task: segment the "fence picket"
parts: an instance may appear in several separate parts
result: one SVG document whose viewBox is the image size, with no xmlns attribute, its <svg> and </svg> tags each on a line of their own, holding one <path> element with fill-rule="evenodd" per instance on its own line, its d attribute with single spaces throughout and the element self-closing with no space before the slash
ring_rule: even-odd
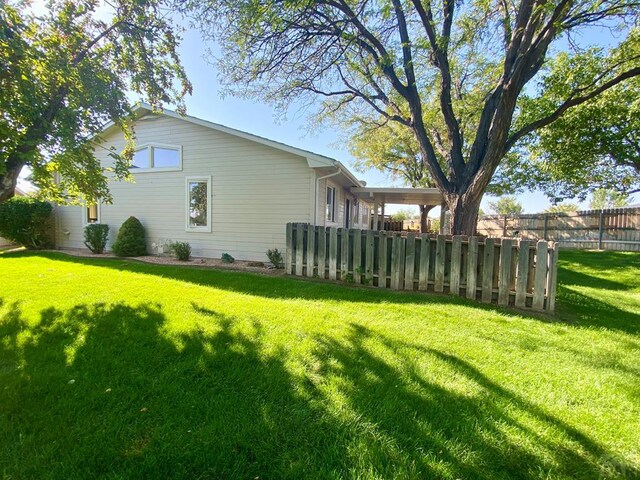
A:
<svg viewBox="0 0 640 480">
<path fill-rule="evenodd" d="M 459 295 L 460 285 L 461 267 L 462 245 L 461 243 L 462 237 L 456 234 L 452 239 L 452 248 L 451 257 L 450 276 L 449 283 L 450 289 L 450 293 L 457 295 Z"/>
<path fill-rule="evenodd" d="M 548 253 L 548 243 L 545 241 L 538 241 L 536 249 L 536 260 L 534 286 L 532 308 L 536 310 L 544 310 L 545 289 L 546 285 Z"/>
<path fill-rule="evenodd" d="M 330 227 L 329 230 L 329 277 L 332 281 L 337 279 L 337 261 L 338 239 L 338 229 L 334 227 Z"/>
<path fill-rule="evenodd" d="M 488 237 L 485 241 L 483 260 L 482 285 L 482 291 L 481 298 L 482 302 L 489 303 L 492 301 L 493 289 L 493 278 L 494 260 L 495 240 Z"/>
<path fill-rule="evenodd" d="M 314 277 L 315 261 L 315 228 L 310 225 L 306 225 L 307 235 L 307 241 L 306 250 L 307 254 L 306 269 L 306 277 Z"/>
<path fill-rule="evenodd" d="M 444 235 L 439 235 L 438 234 L 436 244 L 435 271 L 434 287 L 434 291 L 440 293 L 444 292 L 445 263 L 446 251 L 446 244 Z"/>
<path fill-rule="evenodd" d="M 353 276 L 355 283 L 359 284 L 362 283 L 362 239 L 361 234 L 362 230 L 357 229 L 353 229 Z"/>
<path fill-rule="evenodd" d="M 317 271 L 319 278 L 324 279 L 326 278 L 326 229 L 323 225 L 316 228 L 318 228 L 317 250 L 318 254 L 318 266 Z"/>
<path fill-rule="evenodd" d="M 546 310 L 553 312 L 555 310 L 555 306 L 557 283 L 557 272 L 558 250 L 552 241 L 551 249 L 550 247 L 548 251 L 549 257 L 549 268 L 547 282 L 547 299 Z"/>
<path fill-rule="evenodd" d="M 467 274 L 466 297 L 475 300 L 477 293 L 477 276 L 478 246 L 478 237 L 474 236 L 469 237 L 468 244 L 467 269 Z"/>
<path fill-rule="evenodd" d="M 380 231 L 379 234 L 378 270 L 378 287 L 387 288 L 387 273 L 388 269 L 387 262 L 388 249 L 387 238 L 387 231 Z"/>
<path fill-rule="evenodd" d="M 286 240 L 285 263 L 285 270 L 287 274 L 293 274 L 292 268 L 293 258 L 293 223 L 287 223 L 286 228 Z"/>
<path fill-rule="evenodd" d="M 374 268 L 374 252 L 375 242 L 373 232 L 372 230 L 366 230 L 365 247 L 365 279 L 367 284 L 372 284 L 373 280 Z"/>
<path fill-rule="evenodd" d="M 392 236 L 391 266 L 391 289 L 399 289 L 400 283 L 400 264 L 402 260 L 400 257 L 401 253 L 400 244 L 403 238 L 399 235 L 394 233 Z"/>
<path fill-rule="evenodd" d="M 415 252 L 415 243 L 416 233 L 408 233 L 406 239 L 405 255 L 404 280 L 404 290 L 413 290 L 414 284 Z"/>
<path fill-rule="evenodd" d="M 528 273 L 530 267 L 529 260 L 529 254 L 531 245 L 531 241 L 527 240 L 521 240 L 519 244 L 518 264 L 516 278 L 516 289 L 515 306 L 519 308 L 526 308 L 526 301 Z"/>
<path fill-rule="evenodd" d="M 428 289 L 429 264 L 430 256 L 430 239 L 427 233 L 420 236 L 420 248 L 419 271 L 419 278 L 418 289 L 424 291 Z"/>
<path fill-rule="evenodd" d="M 340 278 L 344 281 L 346 276 L 349 272 L 349 259 L 350 241 L 350 230 L 346 228 L 339 228 L 339 235 L 341 235 L 340 242 L 341 243 L 340 250 Z"/>
<path fill-rule="evenodd" d="M 296 257 L 295 274 L 302 277 L 304 266 L 304 224 L 298 223 L 296 226 Z"/>
<path fill-rule="evenodd" d="M 509 297 L 511 282 L 512 249 L 513 245 L 513 240 L 509 239 L 503 239 L 500 250 L 500 261 L 498 287 L 498 304 L 502 306 L 508 306 L 509 302 Z"/>
</svg>

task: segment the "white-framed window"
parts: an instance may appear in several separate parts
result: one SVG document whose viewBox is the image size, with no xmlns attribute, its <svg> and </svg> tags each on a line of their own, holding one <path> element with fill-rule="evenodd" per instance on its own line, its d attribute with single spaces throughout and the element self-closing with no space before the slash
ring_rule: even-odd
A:
<svg viewBox="0 0 640 480">
<path fill-rule="evenodd" d="M 182 169 L 182 147 L 180 146 L 154 143 L 141 145 L 135 150 L 132 161 L 131 172 L 136 173 L 151 171 L 174 171 Z"/>
<path fill-rule="evenodd" d="M 326 220 L 330 222 L 335 222 L 336 198 L 336 191 L 335 187 L 327 186 L 326 191 Z"/>
<path fill-rule="evenodd" d="M 186 199 L 186 231 L 199 232 L 211 232 L 211 176 L 200 176 L 198 177 L 185 177 Z"/>
<path fill-rule="evenodd" d="M 100 216 L 101 218 L 100 211 L 100 204 L 96 204 L 92 205 L 86 205 L 82 208 L 83 220 L 83 225 L 86 225 L 96 223 L 100 223 Z"/>
</svg>

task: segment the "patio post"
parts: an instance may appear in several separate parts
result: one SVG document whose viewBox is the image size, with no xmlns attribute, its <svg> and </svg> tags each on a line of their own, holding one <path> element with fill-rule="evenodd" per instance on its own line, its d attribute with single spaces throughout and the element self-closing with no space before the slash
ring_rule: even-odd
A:
<svg viewBox="0 0 640 480">
<path fill-rule="evenodd" d="M 379 230 L 378 215 L 379 204 L 377 200 L 374 200 L 374 212 L 372 230 Z"/>
<path fill-rule="evenodd" d="M 385 230 L 385 202 L 383 201 L 381 205 L 381 228 L 378 229 L 380 230 Z"/>
</svg>

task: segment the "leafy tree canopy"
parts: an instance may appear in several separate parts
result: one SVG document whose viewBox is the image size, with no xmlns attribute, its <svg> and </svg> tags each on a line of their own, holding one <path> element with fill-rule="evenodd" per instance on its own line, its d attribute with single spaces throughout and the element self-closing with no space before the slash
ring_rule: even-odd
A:
<svg viewBox="0 0 640 480">
<path fill-rule="evenodd" d="M 172 21 L 161 2 L 154 0 L 116 0 L 103 5 L 94 0 L 71 1 L 51 0 L 43 14 L 36 14 L 26 2 L 3 2 L 0 11 L 0 203 L 13 196 L 18 175 L 25 165 L 33 170 L 33 181 L 47 198 L 61 203 L 85 198 L 89 202 L 110 200 L 104 170 L 94 156 L 94 150 L 100 148 L 98 134 L 107 122 L 113 122 L 124 130 L 128 141 L 127 148 L 122 152 L 110 152 L 115 161 L 112 173 L 119 179 L 126 178 L 133 151 L 133 133 L 126 123 L 131 107 L 126 95 L 128 91 L 144 95 L 153 108 L 158 108 L 165 102 L 177 103 L 179 111 L 185 109 L 181 99 L 192 90 L 176 53 L 178 41 Z M 56 174 L 60 181 L 54 182 Z"/>
<path fill-rule="evenodd" d="M 489 203 L 489 207 L 492 213 L 504 216 L 515 216 L 519 215 L 523 212 L 523 208 L 521 203 L 514 197 L 510 196 L 504 196 L 494 201 Z"/>
<path fill-rule="evenodd" d="M 624 207 L 630 204 L 630 199 L 628 195 L 622 194 L 614 190 L 599 189 L 594 191 L 591 197 L 590 204 L 590 209 L 603 209 Z"/>
<path fill-rule="evenodd" d="M 499 181 L 506 190 L 527 188 L 541 190 L 554 202 L 576 197 L 583 200 L 591 193 L 603 188 L 625 194 L 640 191 L 640 81 L 637 77 L 609 89 L 588 101 L 570 109 L 551 124 L 527 136 L 515 155 L 506 162 Z M 525 97 L 522 101 L 522 114 L 519 121 L 523 123 L 552 111 L 562 99 L 568 97 L 575 85 L 587 85 L 589 81 L 596 82 L 603 62 L 607 62 L 607 52 L 600 48 L 592 48 L 574 56 L 562 52 L 550 63 L 541 82 L 541 89 L 544 93 L 538 97 Z M 640 56 L 638 45 L 639 31 L 634 30 L 620 48 L 628 55 Z"/>
<path fill-rule="evenodd" d="M 545 213 L 569 213 L 574 212 L 578 210 L 578 206 L 575 204 L 566 202 L 568 203 L 561 203 L 553 205 L 545 210 Z"/>
<path fill-rule="evenodd" d="M 539 78 L 545 63 L 558 55 L 554 46 L 595 25 L 606 24 L 615 28 L 637 22 L 640 5 L 637 0 L 594 0 L 575 2 L 568 0 L 520 0 L 508 3 L 501 0 L 437 1 L 405 0 L 188 0 L 181 3 L 200 26 L 206 37 L 215 39 L 222 48 L 218 66 L 221 80 L 236 94 L 260 98 L 287 109 L 293 102 L 321 102 L 320 117 L 340 117 L 374 125 L 396 124 L 409 130 L 417 143 L 426 170 L 444 196 L 451 212 L 452 233 L 473 233 L 481 199 L 503 159 L 533 133 L 559 119 L 565 112 L 640 74 L 637 52 L 637 35 L 628 35 L 628 40 L 602 57 L 593 76 L 589 65 L 563 80 L 566 87 L 541 82 L 542 91 L 529 98 L 524 94 L 534 78 Z M 567 54 L 567 62 L 580 61 L 581 50 L 573 49 Z"/>
</svg>

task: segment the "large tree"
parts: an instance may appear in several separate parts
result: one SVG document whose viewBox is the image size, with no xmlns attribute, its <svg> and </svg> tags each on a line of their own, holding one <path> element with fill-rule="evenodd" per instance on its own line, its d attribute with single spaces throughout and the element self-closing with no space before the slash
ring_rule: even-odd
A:
<svg viewBox="0 0 640 480">
<path fill-rule="evenodd" d="M 110 199 L 104 170 L 94 156 L 94 149 L 100 148 L 98 134 L 108 121 L 121 125 L 129 140 L 124 152 L 110 152 L 115 160 L 113 172 L 117 178 L 127 177 L 133 147 L 133 134 L 126 120 L 132 109 L 127 96 L 128 91 L 143 94 L 155 108 L 166 102 L 175 102 L 182 109 L 182 97 L 192 89 L 176 54 L 177 39 L 172 20 L 160 2 L 153 0 L 116 0 L 102 4 L 94 0 L 74 1 L 52 0 L 42 13 L 36 13 L 27 2 L 0 2 L 0 204 L 13 196 L 18 176 L 25 166 L 31 167 L 33 181 L 49 199 L 61 202 L 83 198 L 92 203 L 100 199 L 106 201 Z"/>
<path fill-rule="evenodd" d="M 324 98 L 324 111 L 339 112 L 345 109 L 368 109 L 387 121 L 396 122 L 412 131 L 429 172 L 451 209 L 452 233 L 473 233 L 481 199 L 503 157 L 524 137 L 561 117 L 567 110 L 640 73 L 637 36 L 633 36 L 600 65 L 599 74 L 585 83 L 575 84 L 567 96 L 559 100 L 551 111 L 514 128 L 519 96 L 544 65 L 553 42 L 595 24 L 616 25 L 627 20 L 637 19 L 639 0 L 518 0 L 426 1 L 418 0 L 218 0 L 204 1 L 187 0 L 181 3 L 200 24 L 204 34 L 218 41 L 221 47 L 220 78 L 236 92 L 260 97 L 286 107 L 294 100 Z M 438 121 L 426 123 L 435 111 Z M 444 166 L 437 160 L 444 157 Z"/>
</svg>

